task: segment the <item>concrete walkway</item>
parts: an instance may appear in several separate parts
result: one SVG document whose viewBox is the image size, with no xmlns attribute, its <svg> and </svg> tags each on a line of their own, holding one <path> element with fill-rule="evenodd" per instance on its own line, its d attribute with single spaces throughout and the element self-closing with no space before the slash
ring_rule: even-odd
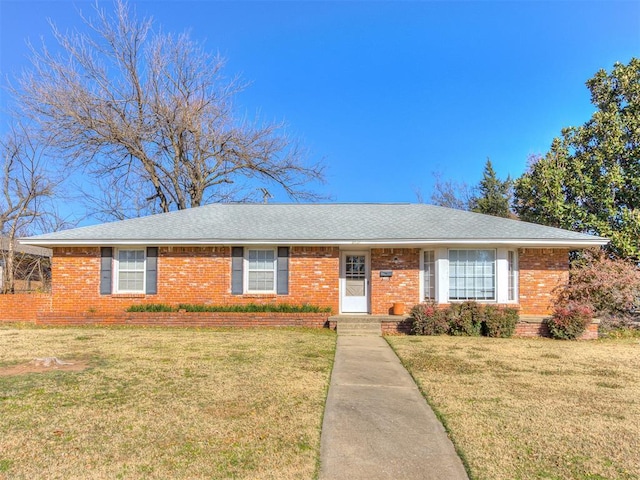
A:
<svg viewBox="0 0 640 480">
<path fill-rule="evenodd" d="M 459 480 L 468 479 L 462 463 L 442 426 L 395 354 L 382 337 L 371 336 L 338 336 L 335 360 L 326 406 L 321 437 L 321 455 L 320 480 L 356 479 Z"/>
</svg>

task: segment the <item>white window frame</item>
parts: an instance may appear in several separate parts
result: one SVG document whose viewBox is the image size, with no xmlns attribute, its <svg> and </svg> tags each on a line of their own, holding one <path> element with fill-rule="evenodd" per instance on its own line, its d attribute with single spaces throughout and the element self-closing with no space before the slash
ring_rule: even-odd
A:
<svg viewBox="0 0 640 480">
<path fill-rule="evenodd" d="M 450 248 L 448 251 L 449 273 L 449 285 L 451 281 L 451 259 L 450 261 L 451 252 L 456 251 L 478 252 L 481 251 L 493 252 L 493 298 L 469 298 L 451 299 L 451 290 L 449 286 L 448 297 L 449 302 L 453 302 L 476 301 L 480 303 L 486 302 L 487 303 L 494 303 L 498 301 L 498 259 L 497 250 L 494 248 Z"/>
<path fill-rule="evenodd" d="M 519 279 L 518 252 L 517 248 L 491 247 L 469 245 L 471 246 L 451 247 L 452 248 L 439 247 L 421 249 L 420 262 L 420 301 L 426 301 L 433 300 L 425 297 L 425 269 L 424 254 L 428 251 L 434 251 L 435 270 L 435 301 L 440 304 L 456 303 L 466 301 L 449 298 L 450 280 L 449 250 L 493 250 L 495 254 L 495 298 L 490 300 L 475 300 L 480 303 L 518 304 L 519 300 Z M 510 290 L 510 282 L 513 282 L 513 298 L 509 298 Z M 514 262 L 510 265 L 510 254 Z"/>
<path fill-rule="evenodd" d="M 517 303 L 519 300 L 519 257 L 517 248 L 511 250 L 507 250 L 507 267 L 508 271 L 507 290 L 507 303 Z"/>
<path fill-rule="evenodd" d="M 113 264 L 113 278 L 112 291 L 115 293 L 140 293 L 144 294 L 146 292 L 147 270 L 147 255 L 146 248 L 134 247 L 122 247 L 114 249 Z M 120 262 L 119 257 L 121 251 L 139 251 L 143 252 L 143 270 L 142 268 L 143 284 L 141 290 L 121 289 L 119 288 L 120 270 Z M 140 270 L 132 270 L 131 271 L 137 272 Z"/>
<path fill-rule="evenodd" d="M 438 301 L 438 257 L 436 249 L 426 249 L 421 251 L 420 262 L 421 275 L 420 278 L 420 298 L 424 301 Z M 433 256 L 433 261 L 432 266 L 434 271 L 429 273 L 431 278 L 427 278 L 427 274 L 426 269 L 427 263 L 425 260 L 425 255 L 430 252 Z M 429 285 L 431 290 L 431 280 L 433 283 L 433 296 L 426 296 L 427 285 Z"/>
<path fill-rule="evenodd" d="M 244 259 L 244 272 L 243 279 L 244 281 L 243 290 L 245 294 L 276 294 L 277 292 L 278 259 L 277 252 L 277 248 L 269 246 L 270 247 L 251 248 L 249 247 L 245 248 Z M 249 289 L 249 283 L 250 265 L 249 256 L 251 251 L 272 251 L 274 256 L 273 271 L 273 290 L 253 290 Z M 253 271 L 270 271 L 268 270 L 250 270 Z"/>
</svg>

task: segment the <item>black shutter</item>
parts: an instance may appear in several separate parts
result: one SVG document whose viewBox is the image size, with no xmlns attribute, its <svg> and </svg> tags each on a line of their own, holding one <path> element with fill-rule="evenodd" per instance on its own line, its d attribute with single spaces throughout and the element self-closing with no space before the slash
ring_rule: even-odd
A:
<svg viewBox="0 0 640 480">
<path fill-rule="evenodd" d="M 147 247 L 146 260 L 146 294 L 157 294 L 157 273 L 158 251 L 158 247 Z"/>
<path fill-rule="evenodd" d="M 100 282 L 100 295 L 108 295 L 112 293 L 112 259 L 113 251 L 112 247 L 101 247 L 101 259 Z"/>
<path fill-rule="evenodd" d="M 288 282 L 289 274 L 288 276 L 289 262 L 289 247 L 278 247 L 277 270 L 277 294 L 284 295 L 288 295 Z"/>
<path fill-rule="evenodd" d="M 243 247 L 232 247 L 232 268 L 231 293 L 234 295 L 241 295 L 243 292 L 243 273 L 244 251 Z"/>
</svg>

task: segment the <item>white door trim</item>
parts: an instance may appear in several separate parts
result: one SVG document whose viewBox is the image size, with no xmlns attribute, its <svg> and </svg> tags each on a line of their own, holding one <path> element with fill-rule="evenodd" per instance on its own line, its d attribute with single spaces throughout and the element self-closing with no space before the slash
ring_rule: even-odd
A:
<svg viewBox="0 0 640 480">
<path fill-rule="evenodd" d="M 370 251 L 340 251 L 340 313 L 367 314 L 370 312 Z M 347 263 L 346 256 L 364 256 L 364 296 L 347 296 L 347 282 L 346 273 Z"/>
</svg>

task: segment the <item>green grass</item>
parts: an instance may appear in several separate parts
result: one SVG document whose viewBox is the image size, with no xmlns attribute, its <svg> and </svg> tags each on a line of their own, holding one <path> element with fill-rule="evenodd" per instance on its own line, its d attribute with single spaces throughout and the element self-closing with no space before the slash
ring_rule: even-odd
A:
<svg viewBox="0 0 640 480">
<path fill-rule="evenodd" d="M 448 337 L 389 337 L 388 340 L 415 379 L 429 402 L 442 420 L 474 479 L 478 480 L 545 479 L 609 479 L 623 480 L 640 479 L 640 344 L 637 339 L 563 342 L 546 339 L 503 339 Z"/>
<path fill-rule="evenodd" d="M 67 360 L 89 361 L 89 368 L 80 372 L 51 371 L 0 377 L 0 478 L 22 479 L 49 478 L 196 479 L 200 478 L 285 479 L 314 478 L 318 463 L 321 422 L 335 347 L 335 334 L 327 330 L 293 329 L 225 330 L 102 328 L 37 329 L 0 327 L 0 365 L 15 366 L 37 357 L 52 356 Z"/>
</svg>

